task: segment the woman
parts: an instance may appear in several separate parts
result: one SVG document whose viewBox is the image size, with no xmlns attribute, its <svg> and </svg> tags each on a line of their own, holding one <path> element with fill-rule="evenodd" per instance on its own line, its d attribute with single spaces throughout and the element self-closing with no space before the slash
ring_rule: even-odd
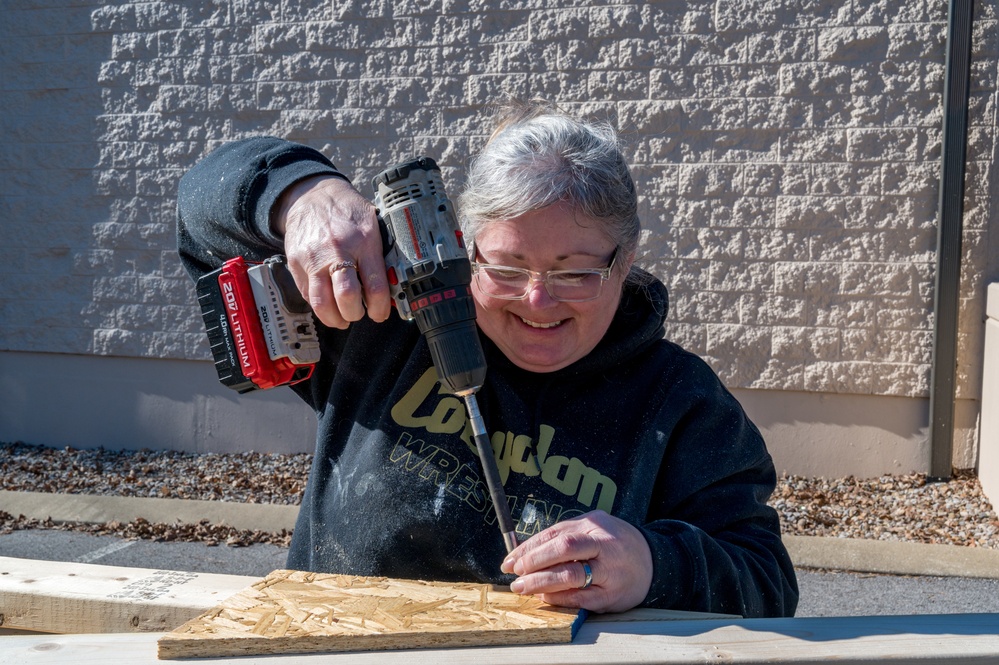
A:
<svg viewBox="0 0 999 665">
<path fill-rule="evenodd" d="M 765 504 L 776 483 L 774 467 L 758 431 L 704 362 L 662 338 L 668 298 L 662 283 L 633 266 L 639 234 L 635 188 L 611 127 L 579 121 L 543 104 L 510 108 L 472 167 L 458 206 L 473 265 L 472 291 L 489 372 L 478 398 L 491 437 L 521 545 L 506 557 L 460 400 L 440 389 L 425 342 L 413 325 L 392 314 L 374 207 L 319 152 L 277 139 L 261 137 L 223 146 L 196 165 L 180 182 L 178 234 L 181 257 L 195 279 L 236 254 L 258 259 L 284 251 L 299 287 L 320 320 L 322 360 L 310 380 L 293 388 L 317 411 L 317 450 L 288 559 L 292 568 L 364 575 L 508 583 L 514 592 L 538 595 L 548 602 L 604 612 L 644 606 L 761 616 L 792 615 L 798 599 L 793 567 L 782 545 L 777 514 Z"/>
</svg>

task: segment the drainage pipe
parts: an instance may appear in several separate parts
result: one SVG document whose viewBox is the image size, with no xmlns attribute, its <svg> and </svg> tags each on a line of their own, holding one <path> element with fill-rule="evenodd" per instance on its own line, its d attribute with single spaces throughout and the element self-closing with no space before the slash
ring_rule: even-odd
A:
<svg viewBox="0 0 999 665">
<path fill-rule="evenodd" d="M 935 283 L 934 329 L 930 393 L 930 446 L 931 452 L 930 477 L 941 480 L 950 479 L 952 471 L 954 417 L 956 393 L 957 340 L 962 250 L 963 213 L 969 84 L 973 15 L 973 0 L 951 0 L 949 4 L 942 148 L 938 217 L 937 269 Z"/>
</svg>

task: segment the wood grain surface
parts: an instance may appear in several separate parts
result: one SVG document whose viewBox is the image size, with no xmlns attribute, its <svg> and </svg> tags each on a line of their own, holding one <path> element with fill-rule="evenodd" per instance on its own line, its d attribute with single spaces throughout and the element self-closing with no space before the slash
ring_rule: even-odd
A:
<svg viewBox="0 0 999 665">
<path fill-rule="evenodd" d="M 0 556 L 0 628 L 56 633 L 166 632 L 210 609 L 262 578 L 257 577 L 136 568 L 26 559 Z"/>
<path fill-rule="evenodd" d="M 325 574 L 279 570 L 159 639 L 158 656 L 163 659 L 252 655 L 528 644 L 547 644 L 571 641 L 585 615 L 583 611 L 547 605 L 534 597 L 517 595 L 501 587 L 479 584 L 448 583 Z"/>
</svg>

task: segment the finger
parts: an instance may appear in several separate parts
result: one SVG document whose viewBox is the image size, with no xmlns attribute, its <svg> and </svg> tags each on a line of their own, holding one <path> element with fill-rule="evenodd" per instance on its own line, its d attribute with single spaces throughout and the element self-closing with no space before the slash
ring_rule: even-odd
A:
<svg viewBox="0 0 999 665">
<path fill-rule="evenodd" d="M 593 587 L 587 590 L 570 590 L 537 594 L 537 598 L 550 605 L 574 608 L 582 608 L 599 613 L 611 611 L 611 604 L 608 593 L 601 589 Z"/>
<path fill-rule="evenodd" d="M 359 262 L 358 273 L 363 290 L 363 297 L 368 316 L 375 322 L 381 322 L 388 318 L 391 311 L 391 301 L 385 263 L 381 255 L 377 253 L 372 256 L 362 257 Z"/>
<path fill-rule="evenodd" d="M 341 314 L 335 297 L 332 283 L 328 272 L 323 271 L 309 275 L 306 295 L 316 317 L 325 325 L 333 328 L 344 329 L 348 326 L 348 322 Z"/>
<path fill-rule="evenodd" d="M 543 570 L 529 574 L 520 577 L 511 584 L 511 590 L 517 593 L 533 595 L 558 592 L 583 590 L 587 580 L 586 571 L 581 561 L 572 561 L 559 564 Z M 590 587 L 585 590 L 592 589 L 596 583 L 593 571 L 595 562 L 587 562 L 590 567 L 591 574 Z"/>
<path fill-rule="evenodd" d="M 349 260 L 335 261 L 329 268 L 329 273 L 337 308 L 342 318 L 347 322 L 360 320 L 364 315 L 365 310 L 362 290 L 355 262 Z"/>
<path fill-rule="evenodd" d="M 597 558 L 600 553 L 600 545 L 591 535 L 584 531 L 579 531 L 567 521 L 555 525 L 530 539 L 510 554 L 504 562 L 502 568 L 520 576 L 542 570 L 564 563 Z"/>
</svg>

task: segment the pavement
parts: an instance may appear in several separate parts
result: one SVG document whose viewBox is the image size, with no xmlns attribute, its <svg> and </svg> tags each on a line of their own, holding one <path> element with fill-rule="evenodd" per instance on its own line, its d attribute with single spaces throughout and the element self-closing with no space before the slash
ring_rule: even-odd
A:
<svg viewBox="0 0 999 665">
<path fill-rule="evenodd" d="M 791 536 L 785 536 L 785 542 L 796 566 L 801 596 L 797 617 L 973 613 L 999 613 L 999 550 L 901 542 Z M 0 556 L 170 570 L 262 576 L 285 566 L 286 548 L 259 543 L 247 547 L 211 546 L 201 543 L 143 541 L 69 531 L 35 529 L 0 535 Z M 268 504 L 250 504 L 169 499 L 134 498 L 0 491 L 0 510 L 29 518 L 100 523 L 116 520 L 126 522 L 142 517 L 153 523 L 197 523 L 204 519 L 238 528 L 278 532 L 292 529 L 299 507 Z"/>
</svg>

